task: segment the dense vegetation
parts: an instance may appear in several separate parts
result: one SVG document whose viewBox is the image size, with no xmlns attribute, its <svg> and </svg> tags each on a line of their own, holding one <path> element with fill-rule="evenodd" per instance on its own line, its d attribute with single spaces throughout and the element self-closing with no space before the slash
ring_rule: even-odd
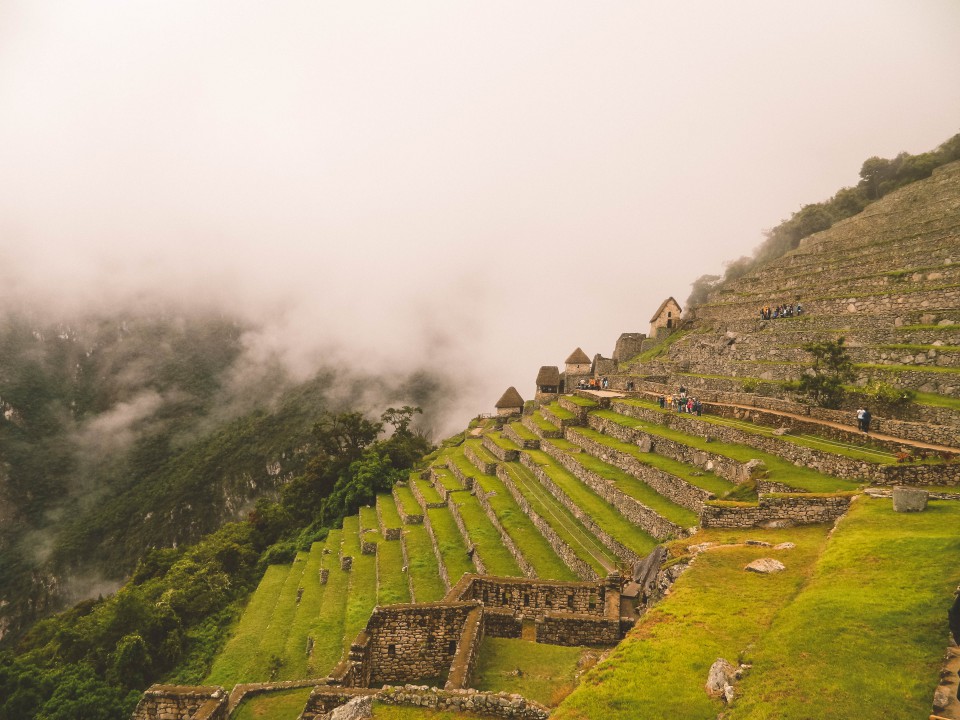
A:
<svg viewBox="0 0 960 720">
<path fill-rule="evenodd" d="M 261 498 L 245 521 L 227 524 L 192 547 L 151 549 L 138 563 L 130 581 L 109 598 L 84 602 L 63 614 L 40 621 L 19 641 L 15 652 L 0 655 L 0 719 L 19 718 L 125 718 L 131 712 L 141 689 L 160 679 L 195 684 L 205 677 L 231 623 L 268 562 L 288 561 L 300 549 L 325 536 L 328 528 L 406 476 L 414 462 L 431 449 L 428 441 L 409 427 L 418 408 L 388 409 L 377 423 L 354 411 L 328 415 L 313 425 L 309 454 L 303 471 L 283 488 L 277 501 Z M 381 438 L 385 425 L 393 426 L 389 437 Z"/>
<path fill-rule="evenodd" d="M 936 168 L 960 159 L 960 134 L 956 134 L 932 151 L 915 155 L 903 152 L 891 159 L 872 157 L 864 161 L 859 174 L 860 180 L 856 186 L 841 189 L 829 200 L 804 206 L 774 228 L 765 232 L 765 239 L 755 250 L 752 257 L 744 256 L 728 263 L 723 276 L 708 274 L 699 277 L 692 285 L 692 291 L 686 302 L 687 306 L 702 304 L 710 293 L 720 288 L 726 282 L 742 277 L 761 265 L 780 257 L 797 247 L 803 238 L 831 227 L 834 223 L 857 214 L 870 204 L 899 188 L 930 176 Z"/>
</svg>

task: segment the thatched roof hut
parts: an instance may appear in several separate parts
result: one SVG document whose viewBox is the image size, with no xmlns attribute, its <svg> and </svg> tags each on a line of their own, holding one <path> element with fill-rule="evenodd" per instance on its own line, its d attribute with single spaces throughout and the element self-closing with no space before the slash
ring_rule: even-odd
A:
<svg viewBox="0 0 960 720">
<path fill-rule="evenodd" d="M 498 401 L 495 406 L 497 410 L 513 410 L 522 411 L 524 401 L 515 387 L 511 386 L 506 390 Z"/>
</svg>

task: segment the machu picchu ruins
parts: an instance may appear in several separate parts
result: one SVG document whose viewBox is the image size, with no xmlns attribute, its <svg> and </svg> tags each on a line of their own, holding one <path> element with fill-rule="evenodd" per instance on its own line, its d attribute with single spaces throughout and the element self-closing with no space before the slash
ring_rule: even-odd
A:
<svg viewBox="0 0 960 720">
<path fill-rule="evenodd" d="M 393 705 L 506 718 L 601 718 L 604 706 L 629 702 L 642 717 L 777 717 L 778 694 L 817 688 L 810 713 L 829 702 L 855 718 L 856 699 L 834 695 L 815 681 L 814 663 L 824 672 L 863 672 L 864 691 L 882 693 L 886 674 L 925 700 L 924 717 L 960 718 L 955 672 L 960 651 L 950 636 L 947 615 L 960 575 L 960 164 L 955 161 L 802 241 L 796 249 L 720 286 L 704 302 L 684 308 L 671 296 L 652 315 L 647 333 L 629 329 L 614 339 L 610 358 L 576 347 L 561 364 L 548 357 L 455 436 L 446 441 L 416 470 L 288 565 L 270 565 L 203 687 L 154 686 L 142 699 L 133 720 L 226 719 L 246 699 L 298 692 L 302 719 L 313 720 L 358 697 Z M 850 366 L 838 401 L 828 407 L 812 402 L 799 381 L 814 374 L 811 348 L 819 344 L 843 353 Z M 581 653 L 567 658 L 565 692 L 526 697 L 512 689 L 549 646 Z M 633 676 L 658 675 L 680 687 L 691 673 L 672 658 L 682 656 L 700 680 L 668 701 L 639 686 Z M 489 642 L 524 643 L 518 668 L 490 670 L 484 654 Z M 908 601 L 871 588 L 876 576 L 897 577 L 898 594 L 917 586 L 919 599 Z M 702 687 L 719 656 L 728 669 L 711 692 Z M 902 629 L 904 642 L 882 643 L 891 623 Z M 781 572 L 747 572 L 756 562 Z M 857 422 L 868 407 L 869 427 Z"/>
</svg>

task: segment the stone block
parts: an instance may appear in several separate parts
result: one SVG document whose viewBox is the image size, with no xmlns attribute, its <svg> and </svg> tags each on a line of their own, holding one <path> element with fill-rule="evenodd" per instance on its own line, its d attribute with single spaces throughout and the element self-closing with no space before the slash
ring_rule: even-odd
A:
<svg viewBox="0 0 960 720">
<path fill-rule="evenodd" d="M 902 487 L 898 486 L 893 489 L 893 509 L 897 512 L 919 512 L 926 509 L 929 493 L 925 490 L 917 488 Z"/>
</svg>

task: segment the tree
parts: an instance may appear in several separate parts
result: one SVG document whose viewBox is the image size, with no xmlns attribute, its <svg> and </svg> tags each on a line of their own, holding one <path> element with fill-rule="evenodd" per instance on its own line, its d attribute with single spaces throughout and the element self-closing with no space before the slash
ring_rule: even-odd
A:
<svg viewBox="0 0 960 720">
<path fill-rule="evenodd" d="M 840 337 L 835 341 L 807 343 L 802 348 L 812 356 L 812 364 L 801 377 L 798 384 L 798 390 L 809 397 L 814 403 L 822 407 L 835 408 L 839 406 L 844 394 L 843 384 L 851 381 L 855 375 L 852 362 L 844 344 L 844 338 Z"/>
<path fill-rule="evenodd" d="M 692 289 L 691 293 L 686 302 L 687 307 L 699 305 L 705 302 L 709 294 L 717 285 L 722 280 L 720 275 L 705 274 L 696 279 L 691 285 Z"/>
</svg>

